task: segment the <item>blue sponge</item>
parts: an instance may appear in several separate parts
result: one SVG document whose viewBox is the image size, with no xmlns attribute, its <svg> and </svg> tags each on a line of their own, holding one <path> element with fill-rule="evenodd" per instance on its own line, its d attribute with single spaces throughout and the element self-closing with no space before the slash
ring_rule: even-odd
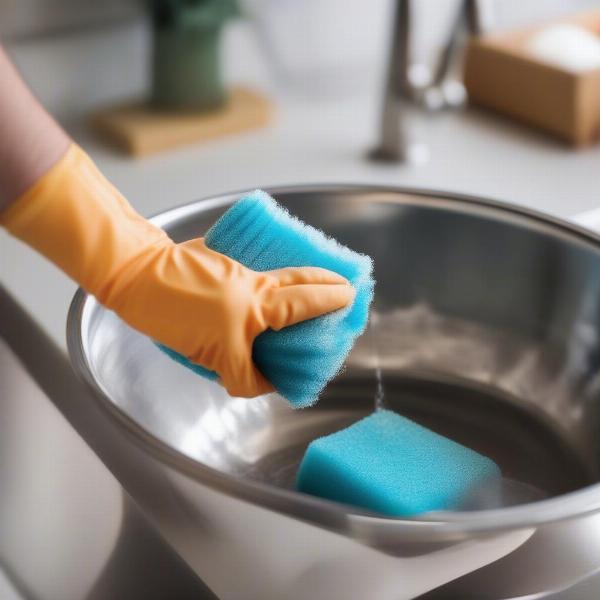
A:
<svg viewBox="0 0 600 600">
<path fill-rule="evenodd" d="M 261 372 L 293 407 L 299 408 L 313 404 L 329 380 L 337 374 L 356 339 L 364 331 L 373 294 L 372 262 L 370 258 L 352 251 L 292 216 L 263 191 L 256 191 L 237 202 L 220 218 L 206 234 L 205 241 L 208 247 L 233 259 L 256 271 L 264 271 L 287 267 L 314 266 L 337 272 L 349 280 L 356 290 L 355 299 L 351 306 L 339 311 L 285 328 L 279 331 L 267 330 L 257 337 L 253 346 L 253 360 Z M 206 377 L 217 379 L 216 374 L 190 362 L 183 356 L 167 348 L 161 347 L 174 359 Z"/>
<path fill-rule="evenodd" d="M 381 410 L 338 432 L 315 440 L 308 447 L 301 464 L 297 479 L 297 486 L 300 491 L 332 500 L 361 507 L 388 515 L 405 517 L 432 511 L 457 509 L 473 489 L 489 480 L 492 484 L 499 481 L 500 469 L 491 459 L 431 431 L 391 411 Z"/>
</svg>

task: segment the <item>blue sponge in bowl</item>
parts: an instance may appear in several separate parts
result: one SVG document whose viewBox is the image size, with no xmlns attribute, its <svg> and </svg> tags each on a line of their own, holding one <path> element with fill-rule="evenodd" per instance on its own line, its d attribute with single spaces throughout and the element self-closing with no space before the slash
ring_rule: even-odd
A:
<svg viewBox="0 0 600 600">
<path fill-rule="evenodd" d="M 279 331 L 267 330 L 254 339 L 253 360 L 261 372 L 294 408 L 306 407 L 314 403 L 325 386 L 341 368 L 356 339 L 365 329 L 374 287 L 371 258 L 348 249 L 318 230 L 292 216 L 265 192 L 255 191 L 237 202 L 215 223 L 205 236 L 205 244 L 213 250 L 222 253 L 256 271 L 264 271 L 288 267 L 320 267 L 336 272 L 349 280 L 357 291 L 352 305 L 341 310 L 285 328 Z M 217 380 L 217 374 L 191 362 L 171 349 L 161 346 L 171 357 L 203 376 Z"/>
<path fill-rule="evenodd" d="M 301 463 L 297 478 L 297 487 L 300 491 L 332 500 L 361 507 L 392 516 L 407 517 L 431 511 L 458 509 L 471 494 L 482 486 L 500 483 L 500 469 L 492 460 L 470 449 L 425 428 L 391 411 L 380 410 L 345 429 L 313 441 L 308 447 Z"/>
</svg>

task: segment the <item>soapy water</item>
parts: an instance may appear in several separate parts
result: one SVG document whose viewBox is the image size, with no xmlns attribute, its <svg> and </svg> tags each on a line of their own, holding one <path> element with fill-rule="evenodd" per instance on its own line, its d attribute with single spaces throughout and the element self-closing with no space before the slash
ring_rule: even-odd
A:
<svg viewBox="0 0 600 600">
<path fill-rule="evenodd" d="M 538 488 L 532 485 L 506 477 L 502 477 L 485 482 L 471 491 L 458 508 L 459 511 L 477 511 L 498 509 L 540 501 L 549 496 Z"/>
<path fill-rule="evenodd" d="M 459 511 L 476 511 L 497 509 L 535 502 L 548 497 L 546 493 L 534 486 L 508 477 L 502 477 L 498 479 L 493 479 L 485 482 L 473 489 L 469 493 L 456 509 Z M 374 410 L 377 411 L 386 409 L 384 399 L 385 395 L 376 330 L 379 319 L 378 313 L 373 310 L 370 317 L 368 331 L 374 359 L 374 370 L 376 386 L 374 398 Z"/>
<path fill-rule="evenodd" d="M 453 512 L 467 512 L 498 509 L 540 501 L 550 496 L 534 486 L 506 477 L 498 479 L 491 480 L 475 488 Z M 291 490 L 296 489 L 296 474 L 305 449 L 305 445 L 296 445 L 270 454 L 262 458 L 259 462 L 252 465 L 248 465 L 241 475 L 246 478 Z M 434 517 L 437 511 L 428 514 Z"/>
<path fill-rule="evenodd" d="M 369 332 L 375 364 L 374 371 L 375 375 L 376 387 L 374 399 L 374 410 L 377 411 L 385 409 L 384 400 L 384 392 L 382 370 L 380 365 L 378 344 L 377 343 L 376 326 L 378 322 L 378 314 L 373 310 L 372 310 L 369 322 Z"/>
<path fill-rule="evenodd" d="M 461 421 L 464 405 L 456 416 L 446 412 L 437 413 L 436 406 L 444 406 L 445 400 L 458 402 L 464 395 L 477 410 L 485 411 L 487 404 L 479 399 L 489 400 L 492 407 L 498 404 L 498 396 L 466 388 L 449 386 L 447 398 L 443 386 L 404 386 L 397 376 L 397 365 L 386 363 L 386 353 L 378 353 L 391 345 L 395 347 L 403 342 L 403 336 L 387 327 L 385 314 L 372 313 L 368 328 L 364 337 L 363 348 L 369 360 L 362 363 L 370 368 L 365 380 L 346 382 L 342 380 L 331 388 L 331 402 L 346 398 L 346 391 L 350 392 L 351 397 L 366 402 L 354 419 L 351 412 L 344 413 L 339 422 L 325 421 L 323 428 L 315 426 L 318 419 L 306 419 L 306 436 L 302 442 L 289 446 L 279 447 L 248 464 L 240 466 L 239 476 L 289 490 L 295 490 L 297 471 L 309 441 L 347 426 L 370 410 L 378 411 L 387 408 L 414 419 L 450 438 L 469 446 L 470 428 L 474 426 L 469 418 L 465 424 Z M 537 502 L 561 492 L 553 487 L 552 480 L 548 482 L 549 487 L 543 490 L 527 482 L 532 470 L 523 468 L 514 456 L 513 441 L 507 441 L 512 450 L 507 456 L 500 445 L 490 456 L 500 464 L 506 476 L 491 479 L 467 493 L 463 500 L 450 511 L 433 511 L 425 515 L 415 515 L 415 519 L 442 519 L 451 512 L 462 513 L 500 509 Z M 498 420 L 499 431 L 510 430 L 511 420 Z M 523 445 L 523 454 L 527 455 L 528 444 L 522 444 L 522 430 L 517 441 Z M 544 488 L 547 481 L 544 477 L 532 477 L 531 481 L 539 481 Z M 465 368 L 473 364 L 473 354 L 466 356 Z M 474 439 L 481 439 L 483 433 L 478 429 L 473 432 Z M 559 466 L 562 471 L 567 468 L 561 461 Z M 345 385 L 352 385 L 351 390 L 345 390 Z M 441 402 L 431 402 L 433 396 Z M 426 409 L 419 410 L 422 401 Z"/>
</svg>

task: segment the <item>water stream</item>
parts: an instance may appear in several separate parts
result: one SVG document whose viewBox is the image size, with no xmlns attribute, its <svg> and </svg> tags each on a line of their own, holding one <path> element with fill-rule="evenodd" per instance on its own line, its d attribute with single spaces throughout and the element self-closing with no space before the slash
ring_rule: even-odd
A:
<svg viewBox="0 0 600 600">
<path fill-rule="evenodd" d="M 375 411 L 382 410 L 385 408 L 384 403 L 384 391 L 382 375 L 382 371 L 380 366 L 376 366 L 375 369 L 376 384 L 376 388 L 374 402 L 374 407 Z"/>
<path fill-rule="evenodd" d="M 377 411 L 385 409 L 384 398 L 384 390 L 382 372 L 380 364 L 380 360 L 376 328 L 379 318 L 378 314 L 372 309 L 369 321 L 368 330 L 368 334 L 370 338 L 374 360 L 374 369 L 376 385 L 374 400 L 374 410 Z"/>
</svg>

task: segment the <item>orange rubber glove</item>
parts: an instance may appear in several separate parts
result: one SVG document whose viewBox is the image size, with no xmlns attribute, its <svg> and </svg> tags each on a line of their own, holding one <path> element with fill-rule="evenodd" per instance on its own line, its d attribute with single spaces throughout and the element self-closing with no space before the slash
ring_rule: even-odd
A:
<svg viewBox="0 0 600 600">
<path fill-rule="evenodd" d="M 319 268 L 292 268 L 266 272 L 256 272 L 206 247 L 202 238 L 176 244 L 161 230 L 140 216 L 102 175 L 90 159 L 79 147 L 72 145 L 64 157 L 0 215 L 0 222 L 13 234 L 48 258 L 102 303 L 136 329 L 187 357 L 192 361 L 218 373 L 225 388 L 234 396 L 251 397 L 274 390 L 254 365 L 252 359 L 252 346 L 254 338 L 267 328 L 278 329 L 342 308 L 352 301 L 355 290 L 342 276 Z"/>
</svg>

